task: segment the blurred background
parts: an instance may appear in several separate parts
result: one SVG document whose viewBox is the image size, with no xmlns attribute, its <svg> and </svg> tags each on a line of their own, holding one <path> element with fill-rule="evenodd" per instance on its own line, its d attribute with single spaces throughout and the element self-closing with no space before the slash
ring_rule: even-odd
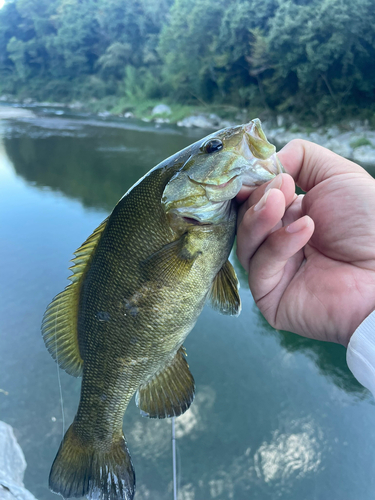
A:
<svg viewBox="0 0 375 500">
<path fill-rule="evenodd" d="M 44 101 L 90 101 L 93 108 L 114 110 L 119 113 L 129 110 L 143 113 L 153 100 L 167 99 L 170 104 L 224 107 L 251 108 L 255 115 L 262 111 L 289 113 L 321 123 L 329 118 L 341 119 L 345 115 L 367 119 L 374 125 L 375 53 L 374 31 L 375 13 L 373 0 L 261 0 L 66 0 L 6 0 L 0 12 L 0 93 Z"/>
<path fill-rule="evenodd" d="M 220 127 L 261 117 L 268 135 L 279 147 L 294 137 L 303 137 L 324 145 L 364 166 L 373 175 L 375 171 L 375 10 L 373 1 L 211 0 L 9 0 L 0 2 L 0 420 L 10 424 L 27 460 L 23 484 L 38 500 L 53 500 L 57 496 L 48 490 L 48 474 L 64 430 L 72 421 L 78 404 L 80 381 L 60 370 L 63 410 L 61 404 L 57 369 L 41 338 L 40 323 L 47 304 L 66 286 L 72 254 L 101 222 L 129 187 L 158 162 Z M 350 375 L 342 346 L 314 341 L 272 329 L 257 310 L 247 286 L 247 277 L 233 253 L 231 260 L 240 279 L 243 310 L 238 318 L 225 317 L 206 307 L 185 344 L 198 391 L 191 409 L 176 420 L 178 487 L 178 500 L 302 500 L 373 500 L 375 488 L 375 434 L 373 397 Z M 143 419 L 132 401 L 124 417 L 124 428 L 137 476 L 136 500 L 173 499 L 171 422 Z M 0 448 L 0 498 L 5 499 L 3 461 L 5 447 Z M 11 470 L 16 466 L 9 451 L 5 458 Z"/>
</svg>

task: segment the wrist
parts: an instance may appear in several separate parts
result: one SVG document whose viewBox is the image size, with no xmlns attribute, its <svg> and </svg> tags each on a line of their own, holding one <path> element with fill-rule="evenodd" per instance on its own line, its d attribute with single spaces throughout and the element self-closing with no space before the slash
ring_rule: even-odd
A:
<svg viewBox="0 0 375 500">
<path fill-rule="evenodd" d="M 347 353 L 347 362 L 348 366 L 357 380 L 365 387 L 370 390 L 375 398 L 375 311 L 373 311 L 358 327 L 354 332 L 349 341 Z"/>
</svg>

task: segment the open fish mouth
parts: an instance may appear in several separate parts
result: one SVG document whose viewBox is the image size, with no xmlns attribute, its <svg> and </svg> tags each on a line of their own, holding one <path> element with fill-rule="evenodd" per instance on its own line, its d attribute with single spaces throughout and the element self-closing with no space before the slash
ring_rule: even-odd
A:
<svg viewBox="0 0 375 500">
<path fill-rule="evenodd" d="M 210 226 L 214 223 L 213 222 L 205 221 L 204 222 L 199 220 L 198 218 L 194 218 L 193 216 L 186 216 L 182 217 L 184 221 L 190 224 L 198 226 Z"/>
<path fill-rule="evenodd" d="M 271 180 L 284 170 L 276 155 L 276 147 L 268 142 L 258 119 L 254 119 L 248 124 L 220 131 L 203 140 L 198 152 L 191 154 L 183 166 L 170 180 L 163 191 L 162 200 L 166 211 L 173 213 L 196 225 L 204 225 L 218 222 L 227 218 L 230 213 L 231 200 L 235 198 L 243 186 L 253 189 L 262 184 Z M 221 147 L 217 150 L 206 149 L 213 142 Z"/>
<path fill-rule="evenodd" d="M 207 187 L 211 189 L 216 189 L 220 190 L 225 188 L 229 186 L 235 179 L 239 177 L 240 174 L 236 174 L 228 180 L 220 184 L 213 183 L 207 182 L 200 182 L 193 179 L 192 177 L 188 176 L 191 182 L 192 182 L 201 186 L 205 188 Z"/>
</svg>

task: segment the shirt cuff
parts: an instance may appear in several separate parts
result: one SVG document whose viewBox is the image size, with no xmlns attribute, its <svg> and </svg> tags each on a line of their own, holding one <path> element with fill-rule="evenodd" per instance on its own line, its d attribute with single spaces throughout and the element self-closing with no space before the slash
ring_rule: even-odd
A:
<svg viewBox="0 0 375 500">
<path fill-rule="evenodd" d="M 352 336 L 348 345 L 347 354 L 347 363 L 349 368 L 357 380 L 365 387 L 370 390 L 373 396 L 375 397 L 375 310 L 361 323 Z"/>
</svg>

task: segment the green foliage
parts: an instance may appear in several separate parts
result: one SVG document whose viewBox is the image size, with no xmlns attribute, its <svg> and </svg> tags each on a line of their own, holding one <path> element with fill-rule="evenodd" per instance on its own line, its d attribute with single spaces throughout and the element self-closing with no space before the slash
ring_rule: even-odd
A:
<svg viewBox="0 0 375 500">
<path fill-rule="evenodd" d="M 362 146 L 368 146 L 366 145 L 372 146 L 372 144 L 367 138 L 363 137 L 361 137 L 351 142 L 350 145 L 353 149 L 355 149 Z"/>
<path fill-rule="evenodd" d="M 375 115 L 375 39 L 373 34 L 375 12 L 373 0 L 233 0 L 74 0 L 9 0 L 0 11 L 0 91 L 39 99 L 72 100 L 109 99 L 127 109 L 143 101 L 149 103 L 159 99 L 191 105 L 229 105 L 272 113 L 290 113 L 324 121 L 341 118 L 346 113 Z"/>
</svg>

